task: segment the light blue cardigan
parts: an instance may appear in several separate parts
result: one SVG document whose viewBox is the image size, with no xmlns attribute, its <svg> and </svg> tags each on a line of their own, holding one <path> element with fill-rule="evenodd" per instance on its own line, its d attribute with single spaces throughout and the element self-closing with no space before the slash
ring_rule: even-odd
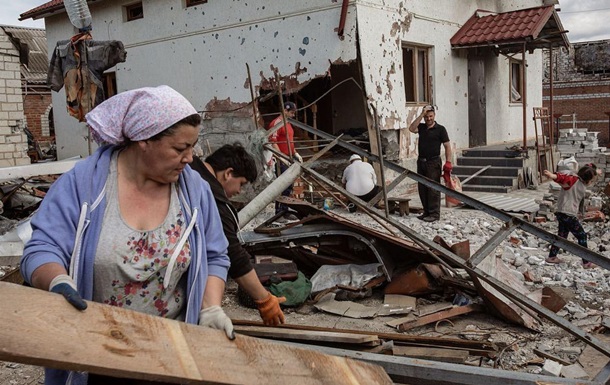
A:
<svg viewBox="0 0 610 385">
<path fill-rule="evenodd" d="M 51 187 L 31 221 L 33 231 L 31 240 L 25 245 L 21 265 L 22 274 L 27 282 L 31 284 L 31 276 L 35 269 L 44 264 L 53 262 L 61 264 L 68 270 L 77 284 L 78 290 L 84 299 L 91 300 L 93 296 L 93 265 L 106 205 L 105 188 L 111 157 L 116 147 L 106 146 L 100 148 L 91 156 L 75 165 L 73 169 L 60 177 Z M 179 197 L 187 224 L 195 220 L 194 226 L 189 236 L 192 258 L 188 273 L 186 323 L 197 324 L 208 275 L 217 276 L 225 281 L 230 263 L 227 254 L 228 245 L 214 199 L 208 183 L 202 180 L 198 173 L 187 166 L 179 177 Z M 68 380 L 68 371 L 46 370 L 45 385 L 64 385 Z M 74 376 L 72 384 L 86 384 L 86 376 Z"/>
</svg>

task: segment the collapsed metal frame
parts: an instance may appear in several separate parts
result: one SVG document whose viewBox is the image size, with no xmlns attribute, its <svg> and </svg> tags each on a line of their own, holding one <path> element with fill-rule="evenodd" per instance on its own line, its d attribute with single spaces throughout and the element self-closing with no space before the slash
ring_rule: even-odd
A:
<svg viewBox="0 0 610 385">
<path fill-rule="evenodd" d="M 361 200 L 348 192 L 343 188 L 314 170 L 308 165 L 303 164 L 301 169 L 319 180 L 339 191 L 370 214 L 385 220 L 411 239 L 435 251 L 448 262 L 456 264 L 468 272 L 488 284 L 507 297 L 524 310 L 533 312 L 543 317 L 594 348 L 610 358 L 610 348 L 603 342 L 592 335 L 578 328 L 549 310 L 479 269 L 476 266 L 484 259 L 511 234 L 514 230 L 518 228 L 597 264 L 610 271 L 610 259 L 600 254 L 544 230 L 528 222 L 497 209 L 459 192 L 448 188 L 438 183 L 389 161 L 385 160 L 383 164 L 389 169 L 398 173 L 400 181 L 407 177 L 417 182 L 441 192 L 503 221 L 505 225 L 482 246 L 475 253 L 467 263 L 459 256 L 415 232 L 400 222 L 373 209 L 368 203 Z M 288 119 L 291 124 L 319 137 L 335 141 L 338 145 L 359 155 L 364 156 L 375 162 L 380 162 L 379 156 L 370 153 L 358 147 L 337 138 L 323 131 L 311 127 L 293 119 Z M 597 384 L 603 384 L 610 383 L 610 362 L 600 372 L 592 383 Z M 392 183 L 391 188 L 395 187 L 398 183 Z M 379 193 L 375 199 L 382 198 Z"/>
</svg>

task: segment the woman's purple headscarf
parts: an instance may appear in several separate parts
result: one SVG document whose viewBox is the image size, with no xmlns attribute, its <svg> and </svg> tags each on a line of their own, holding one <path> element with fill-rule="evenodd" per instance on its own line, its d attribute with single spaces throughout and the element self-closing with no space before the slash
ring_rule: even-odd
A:
<svg viewBox="0 0 610 385">
<path fill-rule="evenodd" d="M 197 112 L 186 98 L 170 87 L 164 86 L 141 88 L 120 93 L 101 103 L 86 115 L 86 121 L 92 132 L 92 136 L 97 143 L 122 144 L 127 140 L 134 141 L 146 140 L 163 131 L 179 121 Z"/>
</svg>

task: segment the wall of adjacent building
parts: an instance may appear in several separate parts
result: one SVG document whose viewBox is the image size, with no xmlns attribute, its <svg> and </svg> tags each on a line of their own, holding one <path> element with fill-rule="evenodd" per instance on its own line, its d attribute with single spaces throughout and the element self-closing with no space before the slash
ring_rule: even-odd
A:
<svg viewBox="0 0 610 385">
<path fill-rule="evenodd" d="M 24 125 L 24 106 L 22 94 L 19 54 L 10 41 L 8 36 L 0 28 L 0 167 L 16 166 L 30 164 L 30 159 L 27 153 L 28 148 L 27 141 L 27 137 L 24 133 L 23 129 Z"/>
</svg>

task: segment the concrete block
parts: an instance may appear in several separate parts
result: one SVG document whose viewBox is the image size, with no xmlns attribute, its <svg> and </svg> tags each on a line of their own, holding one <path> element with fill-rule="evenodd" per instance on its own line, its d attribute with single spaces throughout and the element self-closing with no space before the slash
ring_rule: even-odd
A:
<svg viewBox="0 0 610 385">
<path fill-rule="evenodd" d="M 18 111 L 17 107 L 17 103 L 4 103 L 0 105 L 0 111 Z"/>
<path fill-rule="evenodd" d="M 555 376 L 558 377 L 560 376 L 563 365 L 559 363 L 552 360 L 546 359 L 542 368 L 542 374 L 547 375 Z"/>
<path fill-rule="evenodd" d="M 11 71 L 3 70 L 1 71 L 0 72 L 0 78 L 5 79 L 15 79 L 15 71 Z"/>
<path fill-rule="evenodd" d="M 28 156 L 27 158 L 23 158 L 17 159 L 15 160 L 16 166 L 20 166 L 27 165 L 31 164 L 31 160 Z"/>
<path fill-rule="evenodd" d="M 561 375 L 566 378 L 575 379 L 581 379 L 590 380 L 589 376 L 585 371 L 581 365 L 577 363 L 577 364 L 570 365 L 568 366 L 564 366 L 561 371 Z"/>
</svg>

